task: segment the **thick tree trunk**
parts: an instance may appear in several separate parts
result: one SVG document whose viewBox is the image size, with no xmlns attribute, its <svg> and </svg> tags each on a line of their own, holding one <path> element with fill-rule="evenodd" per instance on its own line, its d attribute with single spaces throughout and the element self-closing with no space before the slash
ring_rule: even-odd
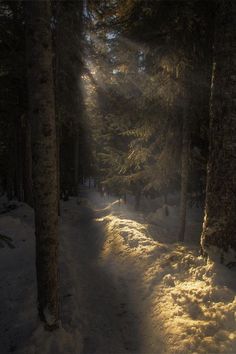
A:
<svg viewBox="0 0 236 354">
<path fill-rule="evenodd" d="M 231 261 L 235 261 L 236 251 L 236 141 L 236 1 L 219 1 L 216 13 L 215 34 L 215 48 L 212 81 L 212 90 L 210 112 L 210 139 L 206 197 L 205 216 L 201 240 L 201 245 L 204 253 L 214 260 L 219 260 L 223 263 L 227 263 Z"/>
<path fill-rule="evenodd" d="M 188 185 L 189 168 L 190 150 L 190 139 L 189 124 L 188 105 L 187 96 L 184 108 L 183 116 L 182 139 L 182 144 L 181 167 L 181 184 L 180 207 L 180 223 L 179 228 L 178 239 L 181 243 L 184 241 L 186 222 L 187 201 Z"/>
<path fill-rule="evenodd" d="M 32 123 L 33 178 L 34 194 L 35 216 L 36 248 L 36 260 L 38 295 L 38 304 L 40 319 L 45 322 L 46 328 L 52 329 L 58 327 L 59 315 L 58 284 L 58 214 L 57 191 L 57 157 L 56 136 L 55 111 L 52 63 L 51 12 L 50 1 L 25 1 L 26 17 L 26 34 L 27 50 L 28 72 L 28 93 L 30 112 L 30 116 Z"/>
</svg>

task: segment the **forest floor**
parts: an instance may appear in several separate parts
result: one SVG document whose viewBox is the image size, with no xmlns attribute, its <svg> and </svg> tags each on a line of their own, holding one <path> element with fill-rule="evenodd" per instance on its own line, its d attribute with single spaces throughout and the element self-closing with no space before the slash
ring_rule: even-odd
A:
<svg viewBox="0 0 236 354">
<path fill-rule="evenodd" d="M 169 207 L 170 215 L 166 218 L 162 209 L 147 214 L 134 212 L 132 206 L 127 206 L 112 197 L 102 197 L 95 191 L 83 190 L 78 205 L 75 198 L 62 203 L 60 223 L 60 285 L 62 327 L 53 333 L 45 332 L 37 319 L 36 300 L 35 263 L 33 217 L 32 209 L 23 204 L 14 203 L 17 208 L 0 215 L 0 233 L 12 237 L 15 249 L 1 248 L 0 277 L 0 354 L 7 354 L 13 352 L 24 354 L 70 354 L 204 354 L 213 353 L 236 354 L 236 328 L 235 271 L 204 260 L 199 254 L 199 248 L 196 244 L 196 237 L 199 227 L 199 219 L 193 215 L 189 218 L 187 230 L 187 245 L 177 244 L 175 237 L 176 223 L 176 211 L 174 207 Z M 2 210 L 6 209 L 7 202 L 2 199 Z"/>
</svg>

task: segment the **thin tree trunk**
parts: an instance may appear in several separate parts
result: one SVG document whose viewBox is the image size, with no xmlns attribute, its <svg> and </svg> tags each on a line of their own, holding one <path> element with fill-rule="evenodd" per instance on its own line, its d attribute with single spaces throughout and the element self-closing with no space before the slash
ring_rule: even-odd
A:
<svg viewBox="0 0 236 354">
<path fill-rule="evenodd" d="M 186 222 L 187 201 L 188 185 L 189 170 L 190 148 L 190 143 L 189 122 L 188 109 L 188 105 L 187 100 L 184 104 L 183 120 L 182 135 L 182 144 L 181 167 L 181 184 L 180 207 L 180 220 L 178 238 L 179 241 L 182 242 L 184 241 Z"/>
<path fill-rule="evenodd" d="M 139 192 L 138 190 L 135 195 L 135 209 L 137 212 L 140 208 L 141 194 L 140 190 Z"/>
<path fill-rule="evenodd" d="M 236 259 L 236 165 L 236 50 L 236 1 L 218 1 L 218 8 L 216 12 L 215 35 L 214 57 L 210 111 L 210 136 L 209 157 L 207 173 L 207 182 L 205 212 L 205 216 L 201 240 L 201 244 L 203 253 L 213 259 L 227 264 Z"/>
<path fill-rule="evenodd" d="M 8 201 L 12 200 L 15 196 L 15 182 L 14 184 L 16 171 L 16 166 L 15 155 L 16 157 L 15 148 L 15 144 L 14 144 L 10 142 L 8 144 L 8 159 L 6 175 L 6 179 L 7 195 Z"/>
<path fill-rule="evenodd" d="M 52 330 L 58 326 L 59 316 L 58 279 L 58 210 L 57 187 L 57 159 L 55 110 L 53 76 L 52 67 L 52 44 L 51 27 L 50 23 L 51 19 L 51 5 L 49 0 L 45 1 L 25 1 L 26 19 L 26 30 L 28 82 L 28 94 L 30 113 L 32 124 L 33 179 L 34 191 L 35 219 L 36 247 L 36 262 L 38 294 L 38 307 L 40 319 L 45 323 L 45 327 Z"/>
<path fill-rule="evenodd" d="M 75 175 L 74 175 L 75 193 L 78 198 L 79 192 L 79 132 L 77 131 L 75 136 L 74 149 L 74 168 Z"/>
<path fill-rule="evenodd" d="M 23 152 L 24 150 L 23 159 L 23 181 L 24 197 L 24 201 L 31 206 L 33 206 L 33 197 L 32 176 L 32 160 L 31 139 L 31 129 L 28 114 L 25 114 L 23 118 L 24 122 L 23 123 L 23 141 L 24 145 Z"/>
<path fill-rule="evenodd" d="M 167 204 L 168 200 L 167 202 L 167 192 L 165 192 L 164 195 L 164 202 L 165 206 L 164 204 L 165 214 L 167 216 L 169 216 L 169 212 Z"/>
<path fill-rule="evenodd" d="M 13 180 L 11 171 L 9 170 L 7 173 L 7 184 L 6 182 L 7 186 L 6 186 L 7 188 L 7 197 L 8 201 L 9 201 L 13 199 Z"/>
<path fill-rule="evenodd" d="M 57 163 L 57 197 L 58 211 L 58 215 L 59 217 L 61 213 L 60 206 L 60 197 L 61 193 L 60 186 L 60 131 L 59 126 L 58 117 L 57 115 L 56 130 L 56 137 L 57 155 L 57 159 L 56 157 Z"/>
<path fill-rule="evenodd" d="M 61 211 L 60 208 L 61 187 L 60 182 L 60 121 L 59 117 L 60 113 L 60 104 L 58 96 L 59 88 L 60 90 L 59 83 L 59 76 L 60 58 L 59 60 L 60 54 L 59 50 L 60 37 L 59 39 L 60 35 L 58 28 L 58 24 L 55 33 L 55 38 L 54 42 L 55 50 L 55 59 L 53 63 L 54 65 L 54 71 L 55 99 L 55 103 L 56 125 L 56 131 L 57 153 L 57 173 L 58 205 L 58 215 L 60 216 Z M 57 17 L 61 14 L 56 14 Z"/>
<path fill-rule="evenodd" d="M 16 141 L 15 148 L 16 146 L 15 156 L 16 162 L 15 167 L 16 165 L 15 184 L 15 191 L 16 197 L 18 201 L 22 201 L 24 200 L 23 185 L 23 156 L 22 152 L 23 148 L 23 142 L 22 135 L 23 131 L 21 121 L 21 117 L 17 117 L 16 120 L 16 133 L 15 131 L 16 136 L 15 137 Z"/>
</svg>

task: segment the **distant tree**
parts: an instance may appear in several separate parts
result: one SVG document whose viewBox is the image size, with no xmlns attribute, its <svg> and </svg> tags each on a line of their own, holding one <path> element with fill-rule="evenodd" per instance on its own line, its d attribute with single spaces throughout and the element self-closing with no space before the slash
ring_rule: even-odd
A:
<svg viewBox="0 0 236 354">
<path fill-rule="evenodd" d="M 38 296 L 38 306 L 40 318 L 48 329 L 53 329 L 58 326 L 59 314 L 58 279 L 58 211 L 57 188 L 57 159 L 55 110 L 53 76 L 52 58 L 51 9 L 51 4 L 49 0 L 47 1 L 25 1 L 26 25 L 27 66 L 29 113 L 32 123 L 33 174 L 35 219 L 36 249 L 36 261 Z"/>
<path fill-rule="evenodd" d="M 83 100 L 81 86 L 81 78 L 83 66 L 82 59 L 82 54 L 83 48 L 82 44 L 83 32 L 83 0 L 79 1 L 53 1 L 53 11 L 54 23 L 53 40 L 55 53 L 54 68 L 57 125 L 58 147 L 58 152 L 60 156 L 60 173 L 61 187 L 62 191 L 68 190 L 72 194 L 77 195 L 78 191 L 80 172 L 81 140 L 83 105 Z"/>
<path fill-rule="evenodd" d="M 197 170 L 203 184 L 204 180 L 207 149 L 201 149 L 202 140 L 207 140 L 207 133 L 203 137 L 202 130 L 207 131 L 208 119 L 207 111 L 209 102 L 212 23 L 211 2 L 151 1 L 130 2 L 125 9 L 124 2 L 114 2 L 114 8 L 109 6 L 109 2 L 102 2 L 99 10 L 94 6 L 95 15 L 91 18 L 96 18 L 97 35 L 88 34 L 89 42 L 94 48 L 90 59 L 96 68 L 95 89 L 100 85 L 100 92 L 94 102 L 99 102 L 100 112 L 92 112 L 97 118 L 97 122 L 102 116 L 104 144 L 99 140 L 96 149 L 101 150 L 95 155 L 101 159 L 99 163 L 104 171 L 104 183 L 113 190 L 124 190 L 135 195 L 138 202 L 141 194 L 153 196 L 163 194 L 165 201 L 167 193 L 181 189 L 179 239 L 184 240 L 186 213 L 190 192 L 203 187 L 193 182 Z M 196 159 L 196 149 L 201 157 Z M 101 105 L 102 100 L 107 103 Z"/>
<path fill-rule="evenodd" d="M 210 115 L 210 136 L 209 159 L 208 163 L 205 216 L 201 240 L 203 252 L 211 258 L 220 261 L 224 263 L 235 260 L 236 250 L 236 178 L 235 174 L 236 170 L 236 102 L 235 98 L 236 84 L 236 71 L 235 67 L 236 59 L 236 5 L 235 1 L 227 0 L 217 1 L 215 28 L 214 59 L 213 65 Z"/>
<path fill-rule="evenodd" d="M 25 48 L 24 21 L 23 5 L 21 0 L 17 1 L 2 1 L 0 4 L 0 16 L 1 20 L 0 43 L 1 50 L 0 61 L 0 85 L 1 95 L 0 108 L 1 112 L 0 121 L 0 139 L 1 143 L 0 152 L 0 174 L 4 190 L 6 191 L 9 199 L 16 198 L 29 204 L 32 205 L 32 189 L 31 166 L 31 158 L 30 129 L 29 118 L 27 114 L 26 73 Z"/>
</svg>

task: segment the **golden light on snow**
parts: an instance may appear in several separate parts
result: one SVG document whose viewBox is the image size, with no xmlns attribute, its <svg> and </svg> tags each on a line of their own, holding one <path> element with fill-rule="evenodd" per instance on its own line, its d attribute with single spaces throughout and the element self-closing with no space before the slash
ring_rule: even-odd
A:
<svg viewBox="0 0 236 354">
<path fill-rule="evenodd" d="M 217 283 L 216 275 L 223 271 L 211 262 L 205 263 L 204 259 L 192 251 L 186 246 L 170 243 L 161 243 L 153 239 L 149 233 L 149 229 L 143 220 L 138 220 L 127 210 L 119 208 L 118 200 L 102 208 L 97 210 L 100 217 L 96 220 L 105 224 L 106 236 L 101 255 L 101 262 L 117 279 L 124 276 L 129 279 L 129 291 L 128 295 L 134 305 L 138 307 L 142 317 L 143 346 L 153 353 L 163 343 L 166 352 L 174 352 L 178 354 L 189 352 L 201 354 L 210 353 L 228 353 L 233 344 L 236 343 L 235 321 L 233 314 L 236 310 L 236 301 L 233 291 Z"/>
</svg>

